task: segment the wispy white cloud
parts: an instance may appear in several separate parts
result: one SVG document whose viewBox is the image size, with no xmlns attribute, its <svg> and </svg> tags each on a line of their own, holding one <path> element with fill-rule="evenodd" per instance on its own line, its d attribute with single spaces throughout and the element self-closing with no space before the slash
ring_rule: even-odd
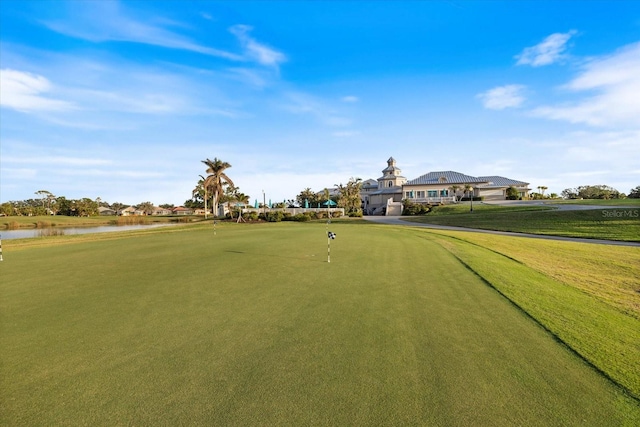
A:
<svg viewBox="0 0 640 427">
<path fill-rule="evenodd" d="M 36 177 L 38 172 L 36 168 L 19 168 L 3 167 L 2 174 L 5 179 L 23 180 L 28 179 L 32 179 Z M 17 185 L 13 187 L 13 188 L 17 188 Z"/>
<path fill-rule="evenodd" d="M 585 97 L 577 101 L 558 105 L 542 106 L 533 110 L 532 115 L 550 119 L 567 121 L 573 123 L 582 123 L 593 126 L 607 126 L 624 125 L 636 128 L 640 127 L 640 74 L 640 42 L 626 46 L 610 55 L 593 59 L 587 63 L 579 75 L 561 88 L 568 92 L 580 94 L 586 92 Z M 597 95 L 589 95 L 595 91 Z"/>
<path fill-rule="evenodd" d="M 514 57 L 518 60 L 516 65 L 529 65 L 536 67 L 552 64 L 564 58 L 564 53 L 567 47 L 567 44 L 571 37 L 577 33 L 574 29 L 566 33 L 555 33 L 550 35 L 537 45 L 525 48 L 520 54 Z"/>
<path fill-rule="evenodd" d="M 2 92 L 2 96 L 0 96 L 0 105 L 23 112 L 42 111 L 67 111 L 76 108 L 73 104 L 63 100 L 51 98 L 43 95 L 54 90 L 53 86 L 49 80 L 43 76 L 16 70 L 8 69 L 0 69 L 0 88 Z"/>
<path fill-rule="evenodd" d="M 52 156 L 41 157 L 35 156 L 23 157 L 3 156 L 3 162 L 11 164 L 40 164 L 49 165 L 54 164 L 58 166 L 103 166 L 112 164 L 112 161 L 104 159 L 61 156 L 57 156 Z"/>
<path fill-rule="evenodd" d="M 133 178 L 157 178 L 166 177 L 166 173 L 160 172 L 138 170 L 116 169 L 111 168 L 107 170 L 105 169 L 82 169 L 74 168 L 72 169 L 65 169 L 60 171 L 59 174 L 65 176 L 80 176 L 103 177 L 107 177 L 112 178 L 116 177 Z"/>
<path fill-rule="evenodd" d="M 525 99 L 522 93 L 526 86 L 512 84 L 514 85 L 508 85 L 496 87 L 485 92 L 478 94 L 477 98 L 481 99 L 485 108 L 489 109 L 498 110 L 509 108 L 513 108 L 521 106 Z"/>
<path fill-rule="evenodd" d="M 337 111 L 316 97 L 300 92 L 290 92 L 286 94 L 286 100 L 283 108 L 288 111 L 295 114 L 307 114 L 312 116 L 319 120 L 323 124 L 335 127 L 349 126 L 352 122 L 350 119 L 341 115 Z"/>
<path fill-rule="evenodd" d="M 357 96 L 349 95 L 350 96 L 345 96 L 341 98 L 341 101 L 347 103 L 355 103 L 359 101 L 359 99 Z"/>
<path fill-rule="evenodd" d="M 249 85 L 255 88 L 261 89 L 267 86 L 271 80 L 271 76 L 261 70 L 257 70 L 248 68 L 236 67 L 232 67 L 227 70 L 228 76 L 233 79 Z"/>
<path fill-rule="evenodd" d="M 268 46 L 258 42 L 248 34 L 254 29 L 250 26 L 244 25 L 235 25 L 228 30 L 237 37 L 241 44 L 245 52 L 245 56 L 263 65 L 277 68 L 281 62 L 286 61 L 286 56 L 282 53 Z"/>
<path fill-rule="evenodd" d="M 94 42 L 119 41 L 131 42 L 151 45 L 174 49 L 186 50 L 237 61 L 243 60 L 241 56 L 230 52 L 201 45 L 181 35 L 157 25 L 143 23 L 128 16 L 119 3 L 110 1 L 103 1 L 99 2 L 90 2 L 88 7 L 80 3 L 74 3 L 73 8 L 76 20 L 51 20 L 43 21 L 43 24 L 53 31 L 72 37 Z"/>
<path fill-rule="evenodd" d="M 332 133 L 332 136 L 341 138 L 348 137 L 357 136 L 361 134 L 361 132 L 359 131 L 347 130 L 345 131 L 337 131 Z"/>
</svg>

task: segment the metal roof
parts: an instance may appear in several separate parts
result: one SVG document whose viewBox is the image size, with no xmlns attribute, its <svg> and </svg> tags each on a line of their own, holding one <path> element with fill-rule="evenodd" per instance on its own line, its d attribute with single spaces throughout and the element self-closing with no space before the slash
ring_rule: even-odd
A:
<svg viewBox="0 0 640 427">
<path fill-rule="evenodd" d="M 405 185 L 445 184 L 481 183 L 488 183 L 488 180 L 463 174 L 455 171 L 437 171 L 435 172 L 430 172 L 415 179 L 406 182 Z"/>
<path fill-rule="evenodd" d="M 383 189 L 368 193 L 368 195 L 390 194 L 401 194 L 402 192 L 402 187 L 398 186 L 393 186 L 395 187 L 387 187 L 383 188 Z"/>
<path fill-rule="evenodd" d="M 488 184 L 482 184 L 478 186 L 481 187 L 486 188 L 493 187 L 503 187 L 516 186 L 514 187 L 528 186 L 530 183 L 515 180 L 504 177 L 498 176 L 486 176 L 477 178 L 488 181 Z"/>
</svg>

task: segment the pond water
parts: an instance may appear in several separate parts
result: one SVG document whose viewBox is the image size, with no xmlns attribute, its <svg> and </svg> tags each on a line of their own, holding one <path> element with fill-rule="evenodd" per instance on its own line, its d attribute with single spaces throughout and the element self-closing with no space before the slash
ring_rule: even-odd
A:
<svg viewBox="0 0 640 427">
<path fill-rule="evenodd" d="M 34 228 L 11 230 L 0 230 L 0 239 L 4 239 L 8 240 L 13 239 L 43 237 L 49 235 L 55 235 L 56 231 L 63 235 L 85 234 L 120 231 L 134 230 L 152 228 L 173 225 L 168 223 L 160 223 L 158 224 L 136 225 L 112 225 L 81 227 L 57 227 L 41 229 Z"/>
</svg>

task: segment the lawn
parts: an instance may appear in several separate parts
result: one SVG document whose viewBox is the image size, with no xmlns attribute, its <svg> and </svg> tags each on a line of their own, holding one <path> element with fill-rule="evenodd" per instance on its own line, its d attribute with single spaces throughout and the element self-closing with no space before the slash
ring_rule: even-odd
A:
<svg viewBox="0 0 640 427">
<path fill-rule="evenodd" d="M 554 210 L 547 206 L 499 206 L 486 204 L 474 203 L 474 209 L 471 213 L 469 203 L 436 207 L 427 215 L 407 218 L 410 221 L 442 225 L 494 230 L 546 235 L 627 241 L 640 241 L 640 207 L 618 208 L 605 207 L 591 210 Z"/>
<path fill-rule="evenodd" d="M 588 205 L 594 205 L 606 207 L 607 206 L 621 206 L 640 207 L 640 198 L 626 198 L 624 199 L 567 199 L 569 200 L 558 199 L 544 200 L 545 203 L 552 204 L 565 204 Z"/>
<path fill-rule="evenodd" d="M 639 403 L 609 374 L 591 366 L 573 350 L 559 342 L 560 333 L 535 321 L 522 305 L 512 303 L 474 263 L 474 256 L 502 259 L 497 251 L 453 237 L 413 228 L 340 223 L 330 225 L 338 239 L 331 241 L 331 263 L 327 263 L 326 224 L 221 224 L 214 235 L 210 224 L 105 236 L 63 236 L 46 239 L 52 244 L 11 241 L 4 246 L 0 288 L 1 339 L 0 425 L 492 425 L 637 425 L 640 419 Z M 512 274 L 527 281 L 540 270 L 521 264 L 525 270 Z M 526 292 L 508 298 L 531 298 Z"/>
</svg>

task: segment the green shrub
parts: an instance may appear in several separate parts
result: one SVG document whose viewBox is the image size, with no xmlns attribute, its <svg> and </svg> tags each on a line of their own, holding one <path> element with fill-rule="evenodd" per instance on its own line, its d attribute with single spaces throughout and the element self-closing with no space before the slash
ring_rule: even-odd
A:
<svg viewBox="0 0 640 427">
<path fill-rule="evenodd" d="M 272 211 L 274 212 L 270 212 L 266 213 L 266 221 L 271 222 L 280 222 L 283 220 L 284 216 L 283 212 L 279 211 Z"/>
<path fill-rule="evenodd" d="M 290 221 L 304 222 L 309 221 L 311 218 L 309 214 L 305 213 L 300 213 L 290 217 Z"/>
<path fill-rule="evenodd" d="M 414 203 L 406 199 L 403 203 L 403 215 L 415 216 L 416 215 L 423 215 L 429 213 L 432 209 L 432 205 L 426 205 L 422 204 Z"/>
</svg>

